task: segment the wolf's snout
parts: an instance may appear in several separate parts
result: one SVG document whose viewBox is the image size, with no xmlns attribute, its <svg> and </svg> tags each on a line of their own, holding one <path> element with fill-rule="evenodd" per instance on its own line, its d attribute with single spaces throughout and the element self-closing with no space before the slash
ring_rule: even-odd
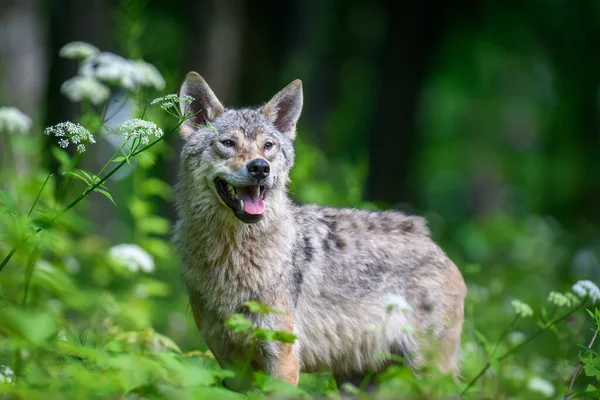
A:
<svg viewBox="0 0 600 400">
<path fill-rule="evenodd" d="M 266 160 L 262 159 L 255 159 L 248 163 L 247 168 L 248 172 L 250 176 L 259 180 L 265 179 L 269 175 L 270 171 L 270 165 Z"/>
</svg>

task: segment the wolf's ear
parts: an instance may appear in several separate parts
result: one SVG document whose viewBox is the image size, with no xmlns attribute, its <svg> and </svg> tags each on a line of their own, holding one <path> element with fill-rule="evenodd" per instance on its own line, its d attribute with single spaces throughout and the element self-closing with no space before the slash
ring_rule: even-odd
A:
<svg viewBox="0 0 600 400">
<path fill-rule="evenodd" d="M 193 117 L 183 123 L 181 129 L 181 135 L 186 141 L 196 128 L 195 125 L 204 125 L 208 122 L 211 121 L 224 112 L 224 108 L 202 76 L 195 72 L 189 72 L 186 76 L 180 90 L 180 97 L 185 96 L 190 96 L 195 100 L 186 108 L 182 102 L 180 105 L 182 115 L 191 113 Z"/>
<path fill-rule="evenodd" d="M 278 130 L 285 134 L 293 140 L 296 135 L 296 125 L 301 113 L 303 102 L 302 82 L 299 79 L 295 80 L 279 92 L 267 103 L 263 107 L 261 111 L 274 125 Z"/>
</svg>

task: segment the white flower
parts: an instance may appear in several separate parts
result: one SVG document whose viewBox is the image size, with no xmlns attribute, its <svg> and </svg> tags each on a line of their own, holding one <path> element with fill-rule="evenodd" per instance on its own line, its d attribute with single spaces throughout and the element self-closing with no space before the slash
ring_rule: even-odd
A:
<svg viewBox="0 0 600 400">
<path fill-rule="evenodd" d="M 527 386 L 530 391 L 536 392 L 546 397 L 552 397 L 555 393 L 555 387 L 548 381 L 538 377 L 533 377 L 528 380 Z"/>
<path fill-rule="evenodd" d="M 132 272 L 136 272 L 140 270 L 149 273 L 154 271 L 155 265 L 152 256 L 140 247 L 134 244 L 120 244 L 112 247 L 109 251 L 109 255 L 112 259 L 128 268 Z"/>
<path fill-rule="evenodd" d="M 95 140 L 92 134 L 80 124 L 77 124 L 67 121 L 45 129 L 44 133 L 47 135 L 59 138 L 58 144 L 62 148 L 67 148 L 71 142 L 78 145 L 76 150 L 81 153 L 85 151 L 85 147 L 82 143 L 94 144 Z"/>
<path fill-rule="evenodd" d="M 109 88 L 93 77 L 79 75 L 66 81 L 61 86 L 61 92 L 70 100 L 74 102 L 80 102 L 83 100 L 88 100 L 93 104 L 101 104 L 109 98 L 110 94 Z"/>
<path fill-rule="evenodd" d="M 514 309 L 516 314 L 521 317 L 526 318 L 524 317 L 529 317 L 533 315 L 533 311 L 530 306 L 523 302 L 519 300 L 514 300 L 510 303 Z"/>
<path fill-rule="evenodd" d="M 30 118 L 18 109 L 14 107 L 0 107 L 0 133 L 23 134 L 27 134 L 31 128 L 32 122 L 31 118 Z"/>
<path fill-rule="evenodd" d="M 548 299 L 548 301 L 560 307 L 571 307 L 576 306 L 579 302 L 578 298 L 572 293 L 568 292 L 566 293 L 550 292 Z"/>
<path fill-rule="evenodd" d="M 156 124 L 152 122 L 139 119 L 131 119 L 123 123 L 120 130 L 126 140 L 137 138 L 141 139 L 140 140 L 141 144 L 145 145 L 149 144 L 150 136 L 154 136 L 158 138 L 162 137 L 163 131 Z"/>
<path fill-rule="evenodd" d="M 7 383 L 14 383 L 15 377 L 15 375 L 13 371 L 10 367 L 4 365 L 0 365 L 0 384 Z"/>
<path fill-rule="evenodd" d="M 134 62 L 137 68 L 138 79 L 140 86 L 152 87 L 157 90 L 163 90 L 166 85 L 165 80 L 158 70 L 153 65 L 142 60 L 138 60 Z"/>
<path fill-rule="evenodd" d="M 168 94 L 168 95 L 161 97 L 152 100 L 151 105 L 159 105 L 163 110 L 168 111 L 172 109 L 178 110 L 180 108 L 187 108 L 194 100 L 194 98 L 186 95 L 181 97 L 176 94 Z"/>
<path fill-rule="evenodd" d="M 574 284 L 572 289 L 574 293 L 581 297 L 589 297 L 593 303 L 600 302 L 600 290 L 597 285 L 593 282 L 589 280 L 581 280 Z"/>
<path fill-rule="evenodd" d="M 385 294 L 382 298 L 383 303 L 387 306 L 388 313 L 395 309 L 402 311 L 413 312 L 413 308 L 412 307 L 403 296 L 399 295 L 389 294 Z"/>
<path fill-rule="evenodd" d="M 158 90 L 162 90 L 165 86 L 165 80 L 155 67 L 141 60 L 135 61 L 130 60 L 109 52 L 103 52 L 86 59 L 82 64 L 79 73 L 84 76 L 88 77 L 92 77 L 105 82 L 120 86 L 128 90 L 134 90 L 140 87 L 152 87 Z"/>
<path fill-rule="evenodd" d="M 99 49 L 92 45 L 85 42 L 77 41 L 66 44 L 59 51 L 59 56 L 70 59 L 76 59 L 83 60 L 88 58 L 98 53 L 99 53 Z"/>
</svg>

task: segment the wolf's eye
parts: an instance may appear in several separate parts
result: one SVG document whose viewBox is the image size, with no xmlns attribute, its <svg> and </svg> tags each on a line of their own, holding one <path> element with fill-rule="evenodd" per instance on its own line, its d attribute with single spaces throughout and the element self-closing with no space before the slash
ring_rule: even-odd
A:
<svg viewBox="0 0 600 400">
<path fill-rule="evenodd" d="M 264 145 L 264 149 L 266 149 L 267 150 L 272 148 L 273 147 L 273 143 L 271 142 L 266 142 Z"/>
<path fill-rule="evenodd" d="M 232 147 L 234 146 L 234 142 L 231 140 L 224 140 L 220 142 L 222 143 L 220 144 L 222 144 L 227 147 Z"/>
</svg>

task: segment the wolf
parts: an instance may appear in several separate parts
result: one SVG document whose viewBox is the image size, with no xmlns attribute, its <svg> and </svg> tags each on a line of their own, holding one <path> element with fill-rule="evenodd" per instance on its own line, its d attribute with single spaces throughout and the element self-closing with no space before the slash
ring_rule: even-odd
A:
<svg viewBox="0 0 600 400">
<path fill-rule="evenodd" d="M 176 187 L 176 205 L 179 217 L 174 230 L 174 241 L 182 266 L 182 277 L 189 294 L 189 302 L 198 330 L 222 367 L 235 370 L 237 379 L 228 383 L 233 388 L 247 387 L 253 370 L 263 371 L 295 386 L 301 372 L 331 371 L 339 386 L 346 382 L 360 383 L 367 374 L 380 371 L 391 361 L 381 354 L 401 356 L 415 369 L 431 364 L 444 373 L 457 373 L 466 286 L 458 268 L 432 240 L 424 218 L 393 211 L 369 211 L 293 204 L 288 194 L 289 174 L 294 162 L 296 127 L 303 105 L 302 82 L 296 79 L 259 108 L 226 109 L 203 78 L 191 71 L 181 85 L 180 96 L 191 96 L 194 100 L 189 106 L 181 102 L 182 112 L 194 115 L 179 128 L 185 142 L 181 152 L 179 182 Z M 252 347 L 247 338 L 226 327 L 225 322 L 233 313 L 242 313 L 258 327 L 292 333 L 296 338 L 294 343 L 264 342 Z M 245 305 L 246 301 L 258 301 L 279 312 L 266 314 L 250 313 Z"/>
</svg>

